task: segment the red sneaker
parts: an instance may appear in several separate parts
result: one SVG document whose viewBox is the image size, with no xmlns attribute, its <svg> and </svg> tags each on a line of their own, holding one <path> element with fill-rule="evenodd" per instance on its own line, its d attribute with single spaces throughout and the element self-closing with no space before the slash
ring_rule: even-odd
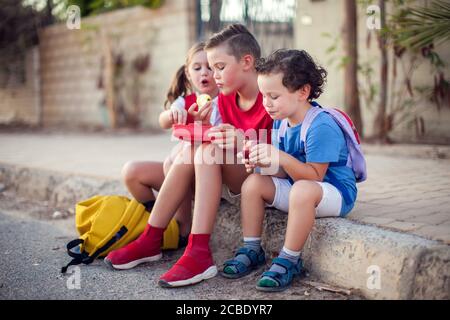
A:
<svg viewBox="0 0 450 320">
<path fill-rule="evenodd" d="M 191 285 L 213 277 L 218 273 L 217 268 L 214 264 L 211 252 L 208 244 L 210 235 L 199 234 L 191 235 L 189 237 L 189 243 L 183 255 L 172 268 L 160 277 L 158 284 L 162 287 L 175 287 Z"/>
<path fill-rule="evenodd" d="M 104 260 L 104 262 L 115 269 L 124 270 L 133 268 L 142 263 L 156 261 L 162 258 L 161 247 L 161 243 L 163 235 L 165 229 L 153 227 L 147 224 L 146 228 L 142 234 L 135 240 L 124 247 L 110 252 Z"/>
</svg>

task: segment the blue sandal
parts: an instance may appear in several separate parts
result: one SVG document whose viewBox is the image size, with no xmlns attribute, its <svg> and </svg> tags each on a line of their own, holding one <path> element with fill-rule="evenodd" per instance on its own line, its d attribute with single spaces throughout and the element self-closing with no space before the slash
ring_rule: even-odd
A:
<svg viewBox="0 0 450 320">
<path fill-rule="evenodd" d="M 265 258 L 265 253 L 262 247 L 259 253 L 258 253 L 253 250 L 249 249 L 245 247 L 241 247 L 243 248 L 238 249 L 235 255 L 236 258 L 239 255 L 244 254 L 250 261 L 250 265 L 248 266 L 242 262 L 238 260 L 234 259 L 230 259 L 224 262 L 223 268 L 220 272 L 221 275 L 226 278 L 235 279 L 243 277 L 247 275 L 254 270 L 261 266 L 265 264 L 266 259 Z M 227 267 L 234 267 L 236 270 L 236 272 L 230 273 L 225 271 Z"/>
<path fill-rule="evenodd" d="M 301 274 L 303 270 L 303 263 L 302 259 L 299 259 L 298 263 L 294 264 L 290 261 L 286 259 L 282 258 L 276 258 L 272 260 L 272 265 L 275 264 L 282 267 L 286 270 L 286 273 L 282 273 L 271 271 L 267 271 L 263 273 L 256 286 L 257 290 L 268 292 L 277 292 L 282 291 L 288 288 L 291 284 L 294 277 Z"/>
</svg>

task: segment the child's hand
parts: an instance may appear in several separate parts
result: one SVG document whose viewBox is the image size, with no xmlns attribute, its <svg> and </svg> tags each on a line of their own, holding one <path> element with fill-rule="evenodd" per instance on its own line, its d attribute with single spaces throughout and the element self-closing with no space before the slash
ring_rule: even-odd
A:
<svg viewBox="0 0 450 320">
<path fill-rule="evenodd" d="M 251 173 L 255 169 L 256 165 L 250 163 L 249 159 L 250 157 L 250 151 L 252 147 L 256 145 L 257 142 L 253 140 L 249 140 L 245 139 L 243 147 L 242 152 L 239 152 L 237 155 L 238 158 L 242 159 L 242 162 L 245 166 L 247 173 Z"/>
<path fill-rule="evenodd" d="M 237 158 L 242 160 L 242 162 L 244 165 L 246 169 L 247 173 L 252 173 L 253 171 L 257 166 L 255 164 L 251 164 L 248 159 L 245 158 L 245 151 L 244 151 L 237 153 Z"/>
<path fill-rule="evenodd" d="M 169 118 L 173 125 L 174 124 L 186 124 L 187 120 L 187 111 L 184 109 L 173 107 L 174 108 L 170 108 Z"/>
<path fill-rule="evenodd" d="M 243 139 L 241 131 L 236 129 L 235 127 L 229 124 L 222 124 L 215 127 L 211 128 L 208 135 L 211 139 L 211 143 L 212 143 L 223 149 L 231 149 L 236 150 L 242 149 L 242 147 L 239 148 L 238 144 L 242 144 Z"/>
<path fill-rule="evenodd" d="M 259 144 L 254 146 L 250 150 L 249 158 L 248 161 L 249 165 L 257 166 L 262 167 L 269 167 L 273 165 L 278 165 L 280 156 L 279 149 L 270 144 Z"/>
<path fill-rule="evenodd" d="M 196 106 L 197 108 L 197 103 L 192 104 L 190 108 L 188 109 L 188 113 L 192 115 L 194 117 L 194 121 L 201 121 L 203 125 L 204 124 L 210 124 L 210 119 L 212 111 L 212 103 L 208 102 L 201 108 L 197 111 L 195 111 Z"/>
</svg>

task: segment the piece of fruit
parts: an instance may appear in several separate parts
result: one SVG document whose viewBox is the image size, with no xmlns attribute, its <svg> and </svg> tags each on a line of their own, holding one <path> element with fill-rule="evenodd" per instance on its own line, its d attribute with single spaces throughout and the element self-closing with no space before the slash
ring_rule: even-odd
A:
<svg viewBox="0 0 450 320">
<path fill-rule="evenodd" d="M 251 147 L 251 141 L 247 138 L 245 138 L 243 148 L 243 153 L 244 159 L 249 160 L 250 151 Z"/>
<path fill-rule="evenodd" d="M 250 150 L 247 148 L 245 148 L 244 151 L 244 159 L 249 160 Z"/>
<path fill-rule="evenodd" d="M 199 108 L 201 108 L 207 104 L 207 103 L 211 101 L 211 97 L 207 94 L 202 94 L 198 96 L 196 102 Z"/>
</svg>

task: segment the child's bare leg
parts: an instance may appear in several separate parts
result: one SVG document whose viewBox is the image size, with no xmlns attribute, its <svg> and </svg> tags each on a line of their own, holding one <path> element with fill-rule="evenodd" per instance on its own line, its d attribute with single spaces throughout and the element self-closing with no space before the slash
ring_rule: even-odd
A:
<svg viewBox="0 0 450 320">
<path fill-rule="evenodd" d="M 167 157 L 164 161 L 163 164 L 163 168 L 164 176 L 168 176 L 167 175 L 173 163 L 173 159 L 172 161 L 171 157 Z"/>
<path fill-rule="evenodd" d="M 165 178 L 165 174 L 169 171 L 172 164 L 172 160 L 169 156 L 163 163 L 146 161 L 137 162 L 129 162 L 125 164 L 122 170 L 123 179 L 129 191 L 136 200 L 145 204 L 150 201 L 155 201 L 155 197 L 152 189 L 156 190 L 160 190 Z M 174 218 L 179 222 L 180 230 L 180 235 L 185 236 L 189 233 L 191 225 L 192 199 L 192 188 L 189 188 L 179 206 L 173 210 L 177 210 Z M 178 148 L 179 153 L 182 148 Z"/>
<path fill-rule="evenodd" d="M 296 182 L 292 187 L 289 198 L 289 209 L 287 227 L 284 246 L 293 251 L 300 251 L 303 247 L 311 231 L 315 221 L 316 208 L 322 198 L 322 189 L 320 185 L 313 181 L 301 180 Z"/>
<path fill-rule="evenodd" d="M 105 259 L 106 263 L 117 269 L 130 269 L 141 263 L 155 261 L 161 258 L 161 246 L 164 232 L 174 214 L 175 210 L 179 207 L 191 185 L 194 171 L 193 164 L 180 164 L 175 162 L 169 171 L 161 187 L 147 225 L 144 231 L 136 240 L 117 250 L 111 251 Z M 179 157 L 183 157 L 183 152 L 180 152 Z M 160 167 L 162 169 L 162 163 Z"/>
<path fill-rule="evenodd" d="M 193 217 L 192 228 L 192 233 L 197 234 L 211 234 L 213 230 L 216 217 L 220 202 L 222 187 L 222 183 L 227 184 L 233 193 L 239 194 L 242 184 L 248 175 L 245 169 L 244 165 L 232 164 L 203 163 L 205 158 L 212 155 L 219 157 L 219 152 L 223 155 L 222 159 L 225 159 L 226 156 L 223 150 L 211 144 L 203 144 L 197 151 L 195 157 L 195 176 L 196 186 Z"/>
<path fill-rule="evenodd" d="M 211 155 L 216 159 L 222 159 L 218 155 L 223 154 L 223 150 L 218 148 L 213 145 L 204 144 L 200 146 L 195 155 L 195 197 L 193 223 L 188 245 L 183 255 L 172 268 L 160 277 L 159 284 L 164 287 L 172 287 L 195 283 L 213 277 L 217 274 L 217 268 L 214 264 L 212 254 L 210 250 L 209 243 L 219 205 L 221 193 L 223 177 L 227 179 L 227 183 L 229 183 L 231 191 L 238 193 L 243 182 L 248 175 L 243 165 L 234 165 L 227 166 L 212 162 L 201 163 Z"/>
<path fill-rule="evenodd" d="M 179 224 L 180 234 L 181 236 L 185 237 L 189 234 L 191 226 L 192 218 L 192 208 L 193 186 L 194 185 L 192 182 L 192 187 L 188 189 L 182 202 L 176 212 L 174 217 Z M 164 163 L 164 175 L 167 176 L 171 167 L 176 156 L 172 161 L 172 157 L 167 157 Z"/>
<path fill-rule="evenodd" d="M 284 245 L 277 259 L 274 260 L 268 272 L 263 274 L 257 284 L 257 289 L 265 291 L 279 291 L 283 290 L 289 286 L 292 280 L 287 272 L 287 267 L 294 275 L 301 271 L 301 266 L 300 253 L 311 231 L 314 224 L 316 207 L 320 202 L 322 197 L 322 189 L 320 185 L 314 181 L 300 180 L 295 182 L 290 191 L 289 198 L 289 207 L 287 227 Z"/>
<path fill-rule="evenodd" d="M 245 181 L 242 186 L 241 203 L 241 219 L 244 237 L 261 237 L 266 203 L 273 203 L 275 195 L 275 186 L 272 180 L 271 176 L 265 176 L 258 174 L 251 174 Z"/>
<path fill-rule="evenodd" d="M 165 176 L 167 175 L 170 168 L 177 157 L 183 150 L 185 145 L 184 142 L 179 142 L 178 144 L 173 147 L 169 154 L 164 161 L 163 166 L 164 170 L 164 174 Z"/>
<path fill-rule="evenodd" d="M 251 174 L 245 181 L 242 186 L 241 201 L 241 219 L 243 230 L 244 246 L 237 251 L 234 258 L 225 262 L 222 275 L 228 278 L 239 278 L 249 273 L 253 270 L 262 265 L 265 261 L 265 254 L 261 247 L 261 237 L 266 203 L 273 203 L 276 189 L 273 181 L 271 177 L 258 174 Z"/>
<path fill-rule="evenodd" d="M 123 180 L 128 190 L 137 201 L 144 203 L 151 200 L 156 200 L 152 190 L 152 189 L 159 190 L 164 180 L 163 163 L 159 162 L 143 161 L 132 161 L 125 164 L 122 169 L 122 174 Z"/>
<path fill-rule="evenodd" d="M 192 207 L 193 187 L 192 183 L 187 190 L 181 204 L 176 212 L 174 217 L 179 224 L 179 231 L 181 236 L 186 237 L 190 233 L 192 221 Z M 192 180 L 194 179 L 192 176 Z"/>
<path fill-rule="evenodd" d="M 193 156 L 195 147 L 184 148 L 177 156 L 174 162 L 170 168 L 160 189 L 151 215 L 149 221 L 152 226 L 162 228 L 166 228 L 177 209 L 177 220 L 180 224 L 181 229 L 180 233 L 184 235 L 188 234 L 190 229 L 191 221 L 192 184 L 194 176 Z"/>
</svg>

